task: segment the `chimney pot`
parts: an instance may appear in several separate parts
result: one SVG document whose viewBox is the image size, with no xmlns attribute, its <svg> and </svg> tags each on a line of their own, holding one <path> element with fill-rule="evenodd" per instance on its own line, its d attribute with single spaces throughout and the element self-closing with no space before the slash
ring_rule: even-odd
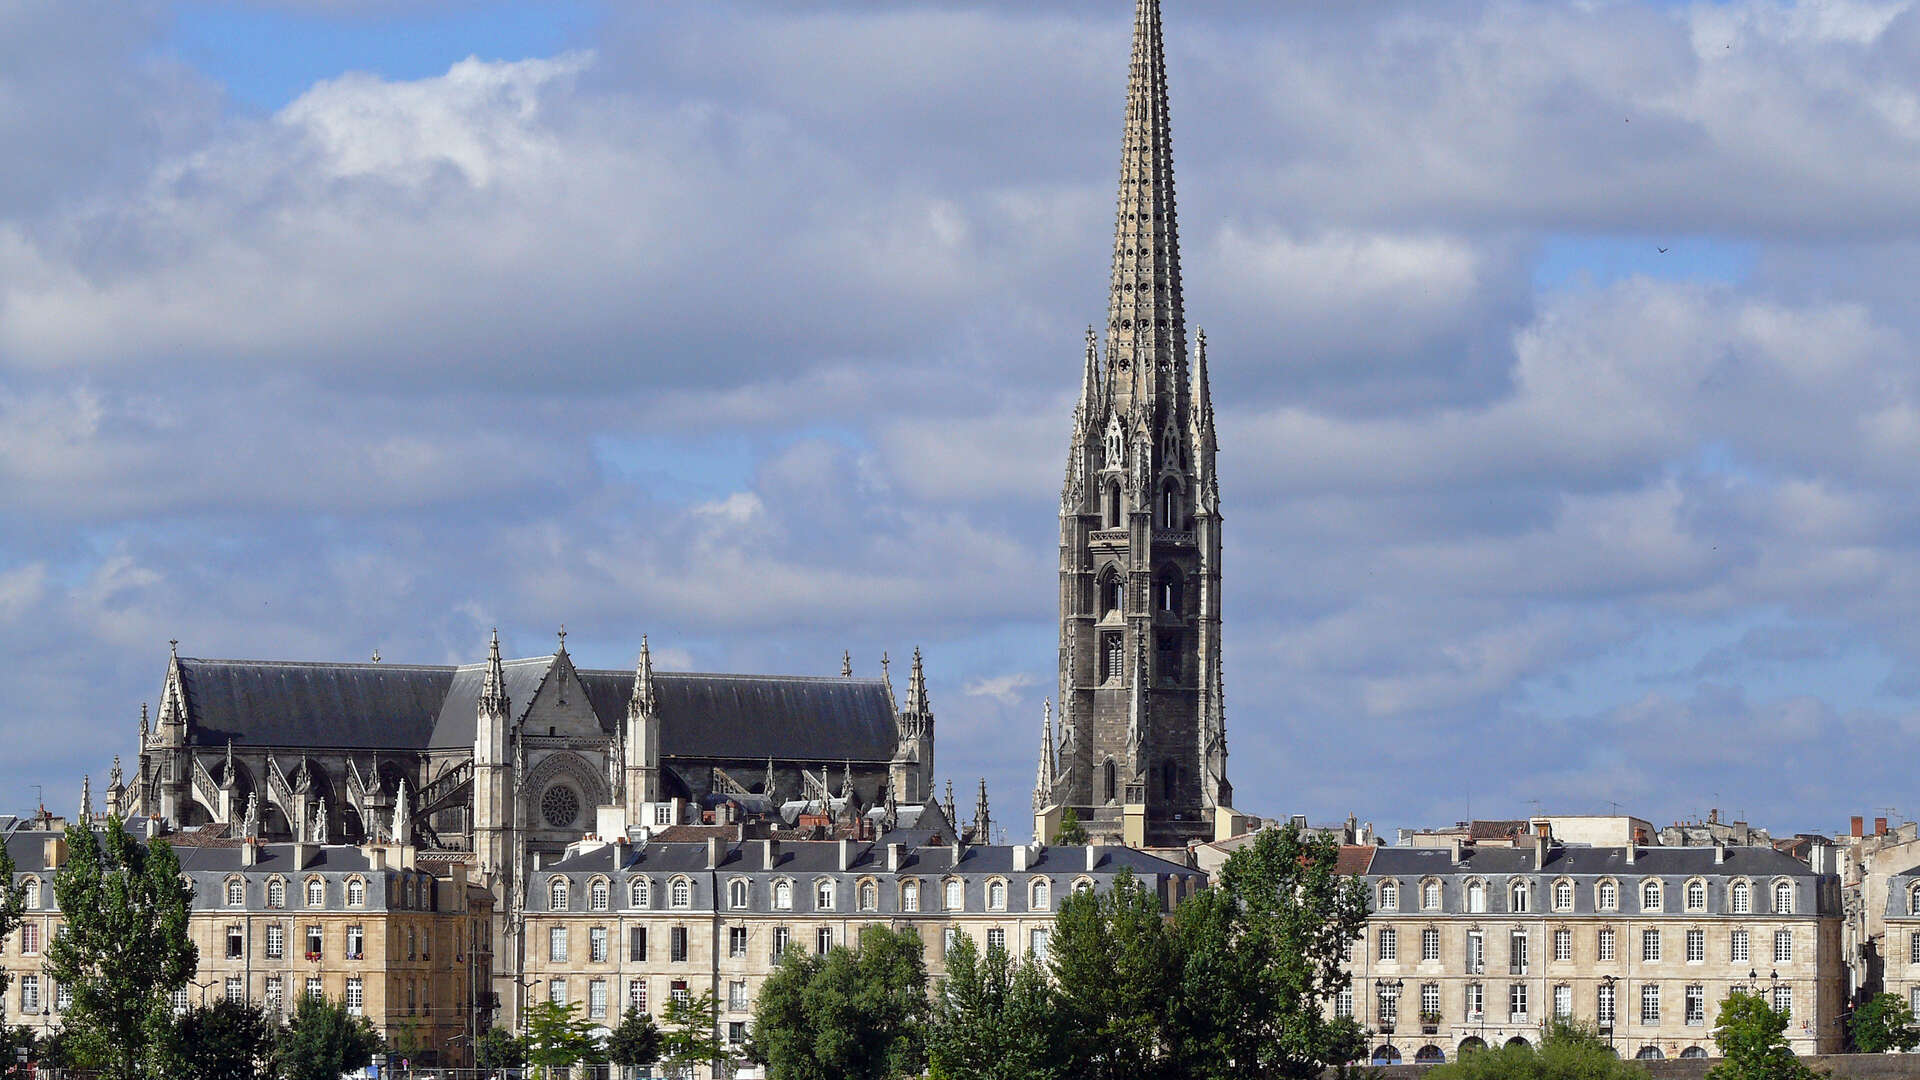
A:
<svg viewBox="0 0 1920 1080">
<path fill-rule="evenodd" d="M 775 839 L 768 838 L 761 841 L 763 858 L 763 870 L 773 870 L 778 862 L 779 852 L 779 842 Z"/>
<path fill-rule="evenodd" d="M 1025 844 L 1015 845 L 1012 850 L 1013 868 L 1014 872 L 1025 872 L 1028 868 L 1030 850 Z"/>
<path fill-rule="evenodd" d="M 844 872 L 850 869 L 852 864 L 854 840 L 844 838 L 838 841 L 838 867 L 840 871 Z"/>
<path fill-rule="evenodd" d="M 1856 815 L 1850 818 L 1850 835 L 1854 838 L 1862 838 L 1864 833 L 1864 820 L 1862 816 Z"/>
<path fill-rule="evenodd" d="M 1876 836 L 1885 836 L 1888 830 L 1888 819 L 1885 817 L 1875 817 L 1874 821 L 1875 833 Z"/>
<path fill-rule="evenodd" d="M 1637 843 L 1629 843 L 1625 849 L 1625 860 L 1628 865 L 1634 865 L 1637 860 Z"/>
<path fill-rule="evenodd" d="M 887 871 L 896 873 L 901 867 L 903 844 L 891 842 L 886 845 Z"/>
<path fill-rule="evenodd" d="M 712 870 L 720 865 L 723 841 L 718 837 L 708 837 L 707 868 Z"/>
<path fill-rule="evenodd" d="M 1096 847 L 1091 843 L 1085 846 L 1085 868 L 1087 872 L 1092 872 L 1098 867 L 1099 855 Z"/>
</svg>

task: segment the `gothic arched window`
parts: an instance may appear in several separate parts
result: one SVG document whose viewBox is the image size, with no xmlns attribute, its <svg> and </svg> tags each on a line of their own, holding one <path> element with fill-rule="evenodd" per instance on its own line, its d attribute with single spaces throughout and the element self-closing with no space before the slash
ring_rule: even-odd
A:
<svg viewBox="0 0 1920 1080">
<path fill-rule="evenodd" d="M 1106 499 L 1105 523 L 1107 528 L 1117 528 L 1121 526 L 1121 491 L 1118 482 L 1107 484 Z"/>
<path fill-rule="evenodd" d="M 1108 803 L 1113 801 L 1116 795 L 1117 777 L 1117 768 L 1115 762 L 1110 758 L 1103 763 L 1102 770 L 1102 781 L 1101 802 Z"/>
<path fill-rule="evenodd" d="M 1162 486 L 1160 512 L 1160 528 L 1171 530 L 1180 528 L 1179 489 L 1174 482 L 1168 481 Z"/>
<path fill-rule="evenodd" d="M 1123 610 L 1125 594 L 1125 582 L 1119 572 L 1110 567 L 1100 578 L 1100 612 L 1102 617 Z"/>
<path fill-rule="evenodd" d="M 1182 603 L 1182 582 L 1178 571 L 1171 567 L 1162 571 L 1156 589 L 1159 611 L 1176 614 L 1180 611 Z"/>
</svg>

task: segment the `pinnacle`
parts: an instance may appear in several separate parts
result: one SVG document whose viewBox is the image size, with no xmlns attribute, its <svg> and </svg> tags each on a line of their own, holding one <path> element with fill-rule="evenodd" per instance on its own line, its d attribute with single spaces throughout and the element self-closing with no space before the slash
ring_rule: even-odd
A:
<svg viewBox="0 0 1920 1080">
<path fill-rule="evenodd" d="M 1185 342 L 1165 55 L 1159 0 L 1139 0 L 1136 11 L 1134 43 L 1124 130 L 1108 327 L 1108 380 L 1117 403 L 1178 394 Z"/>
</svg>

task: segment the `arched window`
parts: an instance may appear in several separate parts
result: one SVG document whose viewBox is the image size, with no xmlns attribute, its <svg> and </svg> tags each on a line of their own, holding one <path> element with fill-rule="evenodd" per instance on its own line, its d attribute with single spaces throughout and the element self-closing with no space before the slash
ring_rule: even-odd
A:
<svg viewBox="0 0 1920 1080">
<path fill-rule="evenodd" d="M 320 907 L 325 905 L 325 885 L 323 879 L 313 878 L 306 883 L 306 904 L 310 907 Z"/>
<path fill-rule="evenodd" d="M 1470 913 L 1483 913 L 1487 911 L 1486 900 L 1486 888 L 1485 883 L 1477 880 L 1469 883 L 1466 890 L 1467 902 L 1467 908 Z"/>
<path fill-rule="evenodd" d="M 1124 579 L 1117 571 L 1110 567 L 1100 577 L 1100 610 L 1103 617 L 1123 610 L 1125 589 Z"/>
<path fill-rule="evenodd" d="M 1572 882 L 1563 879 L 1555 883 L 1553 895 L 1553 906 L 1556 911 L 1571 911 L 1573 907 L 1574 890 Z"/>
<path fill-rule="evenodd" d="M 1688 882 L 1685 888 L 1685 909 L 1690 912 L 1705 912 L 1707 904 L 1707 890 L 1704 881 L 1695 879 Z"/>
<path fill-rule="evenodd" d="M 1596 908 L 1601 911 L 1615 911 L 1618 907 L 1618 890 L 1615 882 L 1610 880 L 1600 882 L 1596 889 Z"/>
<path fill-rule="evenodd" d="M 1102 781 L 1101 800 L 1104 804 L 1113 802 L 1116 796 L 1117 780 L 1117 765 L 1110 757 L 1102 765 Z"/>
<path fill-rule="evenodd" d="M 285 881 L 278 879 L 274 879 L 269 882 L 267 889 L 267 907 L 275 909 L 284 908 L 286 904 L 286 892 Z"/>
<path fill-rule="evenodd" d="M 1384 881 L 1379 887 L 1379 911 L 1397 911 L 1399 907 L 1399 890 L 1397 882 L 1391 881 Z"/>
<path fill-rule="evenodd" d="M 347 901 L 349 906 L 356 907 L 364 907 L 366 896 L 366 883 L 363 879 L 355 878 L 349 880 L 347 884 Z"/>
<path fill-rule="evenodd" d="M 568 879 L 563 878 L 553 878 L 550 883 L 549 910 L 556 911 L 568 910 L 570 905 L 570 891 Z"/>
<path fill-rule="evenodd" d="M 40 905 L 40 881 L 36 878 L 27 878 L 24 884 L 24 904 L 27 909 L 37 909 Z"/>
<path fill-rule="evenodd" d="M 1660 911 L 1663 906 L 1663 893 L 1661 883 L 1657 880 L 1649 879 L 1642 884 L 1642 911 Z"/>
<path fill-rule="evenodd" d="M 901 884 L 900 901 L 900 907 L 903 912 L 919 912 L 919 885 L 917 881 L 910 880 Z"/>
<path fill-rule="evenodd" d="M 1909 914 L 1920 914 L 1920 884 L 1916 884 L 1910 891 L 1909 910 Z"/>
<path fill-rule="evenodd" d="M 996 911 L 1002 911 L 1006 910 L 1007 895 L 1006 882 L 999 880 L 995 880 L 989 883 L 987 892 L 988 902 L 988 909 Z"/>
<path fill-rule="evenodd" d="M 1437 910 L 1441 907 L 1442 899 L 1441 885 L 1438 881 L 1430 880 L 1422 883 L 1422 908 L 1428 910 Z"/>
<path fill-rule="evenodd" d="M 1514 881 L 1510 887 L 1510 911 L 1518 913 L 1530 912 L 1530 891 L 1529 884 L 1525 881 Z"/>
<path fill-rule="evenodd" d="M 642 878 L 635 878 L 630 881 L 629 892 L 629 907 L 637 909 L 647 909 L 650 905 L 650 891 L 648 879 Z"/>
<path fill-rule="evenodd" d="M 1182 582 L 1178 571 L 1170 568 L 1162 571 L 1157 584 L 1156 597 L 1159 610 L 1166 613 L 1179 614 L 1182 604 Z"/>
<path fill-rule="evenodd" d="M 610 887 L 608 881 L 596 879 L 590 885 L 590 910 L 598 912 L 610 910 Z"/>
<path fill-rule="evenodd" d="M 792 882 L 785 880 L 775 882 L 773 889 L 773 903 L 775 910 L 792 910 Z"/>
<path fill-rule="evenodd" d="M 1121 494 L 1119 482 L 1115 481 L 1108 484 L 1106 491 L 1106 500 L 1105 523 L 1108 528 L 1117 528 L 1121 526 Z"/>
<path fill-rule="evenodd" d="M 945 884 L 944 906 L 947 911 L 960 911 L 964 909 L 964 883 L 959 879 L 950 879 Z"/>
<path fill-rule="evenodd" d="M 245 902 L 245 883 L 243 879 L 233 878 L 226 882 L 226 905 L 231 906 L 243 906 Z M 30 880 L 27 884 L 27 907 L 38 907 L 38 883 Z"/>
<path fill-rule="evenodd" d="M 1780 881 L 1774 885 L 1774 913 L 1779 914 L 1792 914 L 1794 909 L 1794 889 L 1792 883 L 1788 881 Z"/>
<path fill-rule="evenodd" d="M 729 906 L 733 909 L 744 909 L 748 906 L 750 893 L 749 884 L 745 879 L 735 879 L 729 882 Z"/>
<path fill-rule="evenodd" d="M 871 881 L 865 881 L 860 884 L 858 894 L 859 909 L 867 912 L 878 911 L 878 894 L 877 885 Z"/>
<path fill-rule="evenodd" d="M 1179 506 L 1179 490 L 1175 483 L 1168 481 L 1162 486 L 1160 512 L 1160 528 L 1171 530 L 1179 528 L 1180 519 Z"/>
<path fill-rule="evenodd" d="M 676 878 L 670 884 L 670 903 L 673 908 L 682 909 L 691 906 L 691 885 L 687 878 Z"/>
<path fill-rule="evenodd" d="M 1051 895 L 1050 882 L 1046 879 L 1034 879 L 1031 887 L 1030 904 L 1030 909 L 1034 911 L 1046 911 L 1051 909 Z"/>
<path fill-rule="evenodd" d="M 835 906 L 835 894 L 834 883 L 830 880 L 822 880 L 816 883 L 816 908 L 820 910 L 832 910 Z"/>
<path fill-rule="evenodd" d="M 1751 887 L 1747 881 L 1736 881 L 1730 887 L 1730 906 L 1733 914 L 1751 914 Z"/>
</svg>

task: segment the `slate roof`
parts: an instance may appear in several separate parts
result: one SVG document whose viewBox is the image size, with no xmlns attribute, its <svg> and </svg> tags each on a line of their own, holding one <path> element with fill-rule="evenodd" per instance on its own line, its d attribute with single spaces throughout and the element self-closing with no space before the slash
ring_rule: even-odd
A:
<svg viewBox="0 0 1920 1080">
<path fill-rule="evenodd" d="M 348 750 L 454 748 L 472 745 L 485 665 L 417 666 L 382 663 L 320 663 L 214 660 L 180 657 L 179 664 L 194 744 L 212 746 L 226 744 Z M 661 748 L 664 757 L 882 762 L 892 758 L 898 736 L 892 695 L 884 680 L 656 672 L 655 689 L 662 723 Z M 611 734 L 625 718 L 633 680 L 632 671 L 578 670 L 601 726 Z M 553 656 L 505 661 L 506 689 L 519 719 L 552 668 Z"/>
<path fill-rule="evenodd" d="M 652 872 L 707 871 L 707 845 L 690 843 L 654 842 L 628 847 L 609 845 L 544 865 L 538 873 L 572 874 L 632 870 Z M 898 873 L 936 874 L 954 870 L 978 874 L 1014 874 L 1013 846 L 1001 845 L 963 847 L 956 865 L 952 846 L 940 845 L 905 849 Z M 1125 867 L 1139 876 L 1154 874 L 1205 878 L 1203 873 L 1134 849 L 1117 846 L 1097 846 L 1095 874 L 1116 874 Z M 840 873 L 838 841 L 782 842 L 778 847 L 776 873 Z M 1085 848 L 1052 846 L 1041 850 L 1022 873 L 1075 875 L 1087 872 Z M 854 844 L 855 854 L 847 873 L 884 872 L 888 842 L 898 842 L 898 834 L 888 834 L 878 842 Z M 717 870 L 724 872 L 761 872 L 758 841 L 729 842 Z M 625 867 L 615 861 L 625 853 Z"/>
<path fill-rule="evenodd" d="M 1724 875 L 1818 877 L 1807 864 L 1765 846 L 1727 846 L 1724 863 L 1716 864 L 1714 847 L 1641 847 L 1633 864 L 1627 863 L 1625 848 L 1569 846 L 1550 848 L 1544 869 L 1536 866 L 1533 847 L 1467 849 L 1459 865 L 1453 865 L 1449 848 L 1382 847 L 1373 852 L 1369 875 L 1409 877 L 1422 875 L 1465 874 L 1501 875 L 1539 873 L 1606 876 Z"/>
</svg>

